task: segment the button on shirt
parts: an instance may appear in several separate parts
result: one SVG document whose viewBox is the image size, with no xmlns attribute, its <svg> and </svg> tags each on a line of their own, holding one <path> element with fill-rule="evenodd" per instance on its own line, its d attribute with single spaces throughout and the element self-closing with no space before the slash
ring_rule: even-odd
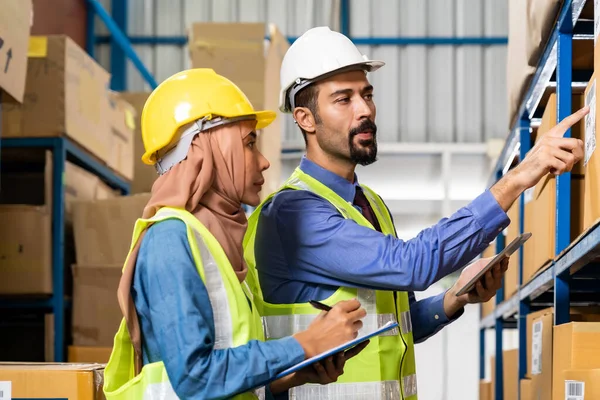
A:
<svg viewBox="0 0 600 400">
<path fill-rule="evenodd" d="M 311 299 L 323 300 L 331 296 L 340 286 L 409 292 L 409 297 L 414 339 L 417 343 L 423 341 L 460 316 L 463 309 L 449 320 L 443 309 L 444 293 L 416 302 L 413 291 L 422 291 L 443 277 L 461 268 L 482 252 L 510 221 L 491 193 L 487 190 L 465 207 L 430 228 L 424 230 L 415 238 L 405 241 L 360 225 L 342 216 L 331 203 L 310 191 L 302 190 L 285 190 L 275 195 L 272 200 L 264 205 L 258 223 L 255 247 L 256 264 L 265 300 L 277 304 L 304 303 Z M 347 202 L 353 203 L 358 185 L 356 177 L 352 183 L 303 157 L 299 169 L 327 186 Z"/>
</svg>

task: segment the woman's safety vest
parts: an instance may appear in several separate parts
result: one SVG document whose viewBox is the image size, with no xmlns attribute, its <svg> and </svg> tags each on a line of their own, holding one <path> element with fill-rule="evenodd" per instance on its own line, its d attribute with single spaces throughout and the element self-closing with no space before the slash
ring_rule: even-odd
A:
<svg viewBox="0 0 600 400">
<path fill-rule="evenodd" d="M 265 341 L 261 319 L 256 308 L 251 302 L 251 293 L 246 284 L 240 284 L 223 249 L 216 239 L 198 219 L 185 210 L 165 207 L 160 209 L 156 215 L 149 219 L 138 219 L 135 226 L 132 243 L 128 258 L 144 230 L 154 223 L 173 218 L 183 221 L 187 228 L 187 236 L 192 255 L 198 272 L 207 289 L 213 314 L 215 329 L 215 349 L 231 348 L 243 345 L 254 339 Z M 114 339 L 114 345 L 110 359 L 105 369 L 104 380 L 104 390 L 107 400 L 126 400 L 149 399 L 155 400 L 178 399 L 171 385 L 162 361 L 148 364 L 143 367 L 140 374 L 135 377 L 134 360 L 134 350 L 124 318 Z M 265 399 L 265 387 L 232 397 L 237 400 Z"/>
<path fill-rule="evenodd" d="M 402 400 L 417 400 L 417 386 L 413 339 L 408 294 L 404 292 L 385 291 L 340 287 L 336 292 L 322 302 L 331 306 L 342 300 L 357 298 L 368 313 L 363 320 L 363 332 L 377 329 L 390 321 L 399 321 L 400 333 L 396 328 L 371 339 L 369 345 L 360 353 L 346 363 L 343 374 L 339 378 L 337 382 L 326 385 L 308 384 L 290 389 L 290 399 L 333 399 L 356 400 L 362 399 Z M 319 312 L 308 303 L 282 304 L 271 304 L 264 301 L 260 287 L 254 252 L 255 237 L 260 213 L 263 205 L 276 194 L 272 194 L 255 210 L 249 219 L 249 226 L 244 240 L 245 256 L 249 270 L 246 280 L 253 291 L 254 301 L 263 317 L 266 339 L 275 339 L 287 336 L 306 329 Z M 360 225 L 374 229 L 371 223 L 350 203 L 344 200 L 329 188 L 297 168 L 279 191 L 289 189 L 310 191 L 329 201 L 346 219 L 351 219 Z M 385 205 L 378 195 L 367 187 L 362 186 L 384 234 L 396 236 L 394 225 Z"/>
</svg>

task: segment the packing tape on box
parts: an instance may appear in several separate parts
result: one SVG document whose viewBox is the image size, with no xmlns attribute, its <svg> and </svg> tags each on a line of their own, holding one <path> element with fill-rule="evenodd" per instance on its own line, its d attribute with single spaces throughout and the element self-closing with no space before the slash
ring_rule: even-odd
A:
<svg viewBox="0 0 600 400">
<path fill-rule="evenodd" d="M 31 36 L 29 39 L 28 53 L 28 57 L 33 58 L 43 58 L 47 56 L 48 38 L 45 36 Z"/>
</svg>

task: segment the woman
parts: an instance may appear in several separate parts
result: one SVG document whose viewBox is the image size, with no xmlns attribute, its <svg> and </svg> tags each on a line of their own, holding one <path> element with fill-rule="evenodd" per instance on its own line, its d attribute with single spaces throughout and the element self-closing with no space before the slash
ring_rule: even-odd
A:
<svg viewBox="0 0 600 400">
<path fill-rule="evenodd" d="M 105 392 L 107 399 L 237 398 L 242 399 L 267 398 L 307 382 L 331 383 L 342 373 L 345 361 L 360 351 L 361 347 L 274 382 L 278 373 L 305 359 L 356 337 L 365 313 L 356 299 L 338 303 L 330 312 L 320 314 L 307 329 L 292 337 L 265 342 L 261 321 L 245 281 L 247 270 L 243 257 L 242 242 L 247 222 L 241 204 L 258 205 L 263 172 L 270 165 L 256 148 L 256 130 L 264 128 L 274 120 L 275 112 L 255 111 L 244 94 L 233 83 L 209 69 L 193 69 L 176 74 L 162 83 L 149 97 L 143 109 L 141 128 L 145 151 L 143 162 L 155 166 L 160 175 L 152 188 L 152 195 L 134 229 L 131 249 L 124 266 L 118 296 L 124 318 L 115 339 L 113 351 L 105 372 Z"/>
</svg>

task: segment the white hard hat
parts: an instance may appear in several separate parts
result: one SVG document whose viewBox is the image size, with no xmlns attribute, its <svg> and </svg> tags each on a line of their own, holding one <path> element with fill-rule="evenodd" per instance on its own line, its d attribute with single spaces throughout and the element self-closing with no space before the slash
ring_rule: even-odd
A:
<svg viewBox="0 0 600 400">
<path fill-rule="evenodd" d="M 298 91 L 319 79 L 330 75 L 334 72 L 353 68 L 362 69 L 369 72 L 374 71 L 386 64 L 382 61 L 369 60 L 367 56 L 363 55 L 349 38 L 342 34 L 331 30 L 327 27 L 316 27 L 307 31 L 290 46 L 283 59 L 280 74 L 280 83 L 281 87 L 279 101 L 279 109 L 283 112 L 292 112 L 294 97 Z M 289 98 L 287 94 L 291 87 Z"/>
</svg>

